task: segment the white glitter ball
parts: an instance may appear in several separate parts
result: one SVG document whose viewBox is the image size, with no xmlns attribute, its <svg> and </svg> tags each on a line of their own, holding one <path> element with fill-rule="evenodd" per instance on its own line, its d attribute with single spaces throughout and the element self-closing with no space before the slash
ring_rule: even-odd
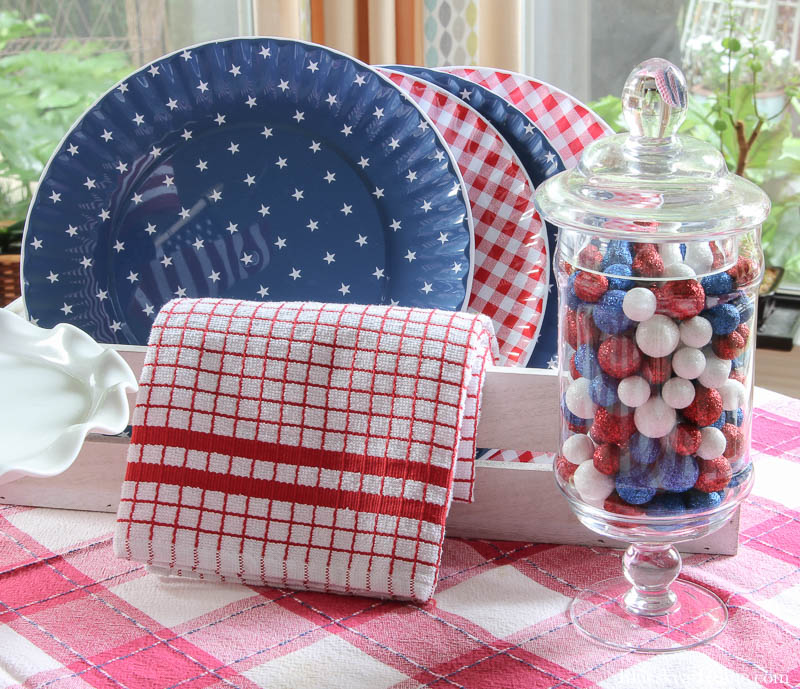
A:
<svg viewBox="0 0 800 689">
<path fill-rule="evenodd" d="M 575 415 L 583 419 L 589 419 L 594 417 L 597 406 L 592 400 L 590 396 L 590 381 L 586 378 L 582 377 L 572 381 L 565 395 L 565 400 L 567 408 Z"/>
<path fill-rule="evenodd" d="M 664 274 L 665 277 L 686 279 L 691 279 L 696 277 L 696 273 L 694 269 L 685 263 L 672 263 L 665 265 Z"/>
<path fill-rule="evenodd" d="M 667 242 L 660 245 L 658 249 L 665 265 L 682 263 L 683 257 L 680 248 L 680 242 Z"/>
<path fill-rule="evenodd" d="M 727 441 L 722 431 L 712 426 L 701 428 L 701 442 L 696 453 L 700 458 L 708 460 L 721 456 L 726 449 Z"/>
<path fill-rule="evenodd" d="M 679 329 L 681 340 L 686 346 L 697 348 L 701 348 L 710 342 L 713 332 L 711 324 L 707 319 L 701 316 L 696 316 L 681 323 Z"/>
<path fill-rule="evenodd" d="M 711 269 L 713 264 L 714 258 L 712 251 L 708 243 L 704 242 L 693 242 L 687 244 L 686 253 L 683 261 L 694 270 L 699 275 L 708 273 Z"/>
<path fill-rule="evenodd" d="M 637 408 L 634 413 L 634 420 L 636 428 L 641 434 L 651 438 L 660 438 L 668 435 L 675 425 L 676 419 L 676 413 L 674 408 L 670 406 L 659 396 L 654 396 L 643 405 Z"/>
<path fill-rule="evenodd" d="M 592 458 L 595 448 L 594 443 L 588 435 L 584 434 L 574 434 L 565 440 L 562 447 L 562 455 L 570 462 L 576 464 L 580 464 Z"/>
<path fill-rule="evenodd" d="M 639 322 L 647 320 L 655 314 L 656 308 L 656 299 L 655 294 L 650 290 L 645 288 L 637 287 L 627 292 L 623 300 L 623 312 L 629 319 Z"/>
<path fill-rule="evenodd" d="M 731 361 L 719 358 L 712 352 L 706 352 L 706 361 L 705 368 L 698 378 L 699 382 L 704 386 L 708 388 L 719 388 L 728 378 L 731 368 Z"/>
<path fill-rule="evenodd" d="M 674 409 L 682 409 L 690 405 L 694 399 L 695 395 L 695 388 L 691 381 L 681 377 L 672 377 L 663 385 L 661 393 L 664 401 L 670 407 Z"/>
<path fill-rule="evenodd" d="M 681 347 L 673 354 L 672 361 L 672 367 L 676 375 L 689 380 L 697 378 L 704 370 L 706 361 L 705 356 L 701 350 L 693 347 Z"/>
<path fill-rule="evenodd" d="M 630 376 L 620 381 L 617 389 L 617 393 L 621 402 L 629 407 L 638 407 L 644 404 L 649 399 L 651 392 L 649 383 L 642 376 Z"/>
<path fill-rule="evenodd" d="M 661 357 L 671 354 L 677 346 L 679 341 L 679 328 L 669 317 L 662 315 L 654 315 L 649 319 L 639 324 L 636 330 L 636 343 L 641 351 L 648 356 Z"/>
<path fill-rule="evenodd" d="M 723 405 L 723 409 L 727 411 L 735 411 L 744 406 L 746 393 L 745 386 L 737 380 L 729 378 L 719 387 L 719 391 L 722 398 Z"/>
<path fill-rule="evenodd" d="M 580 496 L 584 501 L 595 504 L 601 503 L 615 490 L 615 479 L 598 471 L 594 466 L 593 462 L 584 462 L 577 467 L 573 475 L 573 485 Z"/>
</svg>

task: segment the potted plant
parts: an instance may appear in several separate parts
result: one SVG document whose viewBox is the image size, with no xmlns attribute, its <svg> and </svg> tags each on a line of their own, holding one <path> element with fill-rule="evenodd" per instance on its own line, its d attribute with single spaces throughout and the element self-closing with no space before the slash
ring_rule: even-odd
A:
<svg viewBox="0 0 800 689">
<path fill-rule="evenodd" d="M 768 193 L 772 202 L 772 211 L 762 228 L 762 243 L 768 265 L 782 266 L 784 271 L 772 266 L 763 284 L 773 294 L 782 275 L 790 282 L 800 283 L 800 138 L 793 136 L 791 112 L 800 113 L 800 68 L 790 60 L 788 52 L 753 34 L 743 35 L 739 29 L 741 23 L 730 0 L 722 36 L 716 37 L 702 36 L 689 41 L 685 63 L 686 73 L 694 79 L 690 92 L 688 113 L 680 132 L 711 142 L 718 146 L 730 169 L 758 184 Z M 608 96 L 592 104 L 596 112 L 618 131 L 623 129 L 619 98 Z"/>
</svg>

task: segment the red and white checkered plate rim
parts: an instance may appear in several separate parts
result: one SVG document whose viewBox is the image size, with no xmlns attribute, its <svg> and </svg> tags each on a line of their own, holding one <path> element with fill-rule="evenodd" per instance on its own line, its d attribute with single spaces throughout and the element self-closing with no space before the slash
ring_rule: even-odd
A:
<svg viewBox="0 0 800 689">
<path fill-rule="evenodd" d="M 474 272 L 469 310 L 489 316 L 493 321 L 500 350 L 500 364 L 524 366 L 529 358 L 541 323 L 549 279 L 549 265 L 546 230 L 533 205 L 533 186 L 518 156 L 488 120 L 458 97 L 420 78 L 388 69 L 378 68 L 406 93 L 431 119 L 448 144 L 458 165 L 467 188 L 474 222 L 475 247 Z"/>
<path fill-rule="evenodd" d="M 489 89 L 494 93 L 504 98 L 517 107 L 542 131 L 561 157 L 567 169 L 576 167 L 585 146 L 595 140 L 614 133 L 611 127 L 581 102 L 563 91 L 549 84 L 518 73 L 490 68 L 458 67 L 446 67 L 441 70 L 467 79 Z"/>
</svg>

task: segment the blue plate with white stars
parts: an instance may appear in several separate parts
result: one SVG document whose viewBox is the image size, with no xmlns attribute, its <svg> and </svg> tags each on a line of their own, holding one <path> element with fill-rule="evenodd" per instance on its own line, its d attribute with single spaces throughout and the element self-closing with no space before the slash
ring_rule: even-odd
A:
<svg viewBox="0 0 800 689">
<path fill-rule="evenodd" d="M 408 66 L 395 66 L 391 67 L 431 82 L 461 98 L 491 122 L 519 157 L 535 188 L 546 179 L 565 169 L 562 159 L 546 137 L 524 113 L 503 98 L 484 87 L 444 71 Z M 558 341 L 557 307 L 555 283 L 555 271 L 552 263 L 556 248 L 557 228 L 549 223 L 545 223 L 548 237 L 549 295 L 553 295 L 553 299 L 546 301 L 537 340 L 527 363 L 528 367 L 545 368 L 551 367 L 557 359 Z"/>
<path fill-rule="evenodd" d="M 28 316 L 44 328 L 66 320 L 103 342 L 146 344 L 153 318 L 163 303 L 175 297 L 218 296 L 259 300 L 309 300 L 396 304 L 458 310 L 468 299 L 472 274 L 472 221 L 463 181 L 447 147 L 425 115 L 387 79 L 359 61 L 318 45 L 284 39 L 248 38 L 207 43 L 170 54 L 137 71 L 110 90 L 73 126 L 45 169 L 26 224 L 23 246 L 23 291 Z"/>
</svg>

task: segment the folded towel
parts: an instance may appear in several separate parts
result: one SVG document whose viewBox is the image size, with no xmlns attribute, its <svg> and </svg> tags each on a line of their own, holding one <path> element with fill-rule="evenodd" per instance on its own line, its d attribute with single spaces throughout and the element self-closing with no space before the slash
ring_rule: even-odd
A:
<svg viewBox="0 0 800 689">
<path fill-rule="evenodd" d="M 268 585 L 427 601 L 433 593 L 438 572 L 445 521 L 451 499 L 471 500 L 475 443 L 482 380 L 497 348 L 490 320 L 482 315 L 412 308 L 312 303 L 260 303 L 220 299 L 179 299 L 165 305 L 154 322 L 142 375 L 114 542 L 117 555 L 179 574 Z"/>
</svg>

